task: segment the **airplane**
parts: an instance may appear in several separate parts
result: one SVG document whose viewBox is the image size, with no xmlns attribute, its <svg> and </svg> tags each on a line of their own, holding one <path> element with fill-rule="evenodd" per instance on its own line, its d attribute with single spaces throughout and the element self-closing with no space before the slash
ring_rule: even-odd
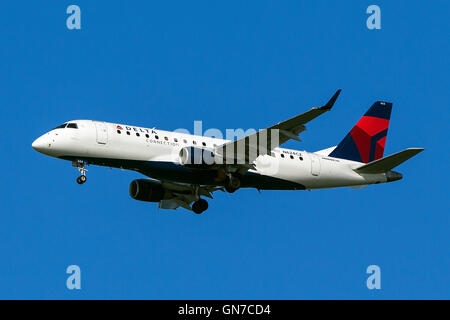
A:
<svg viewBox="0 0 450 320">
<path fill-rule="evenodd" d="M 383 156 L 393 103 L 381 101 L 375 102 L 337 146 L 315 152 L 311 152 L 280 148 L 282 144 L 290 140 L 300 141 L 298 135 L 306 129 L 305 124 L 331 110 L 342 90 L 338 90 L 326 104 L 238 139 L 228 140 L 210 137 L 90 120 L 76 120 L 67 122 L 42 135 L 32 143 L 32 148 L 43 154 L 60 159 L 71 161 L 73 166 L 79 169 L 80 175 L 76 180 L 79 185 L 86 183 L 86 166 L 94 165 L 133 170 L 147 177 L 130 182 L 129 195 L 136 200 L 158 203 L 160 209 L 176 209 L 181 207 L 199 214 L 208 209 L 208 203 L 204 198 L 212 198 L 215 191 L 234 192 L 241 188 L 254 188 L 258 190 L 308 190 L 341 187 L 362 188 L 368 185 L 393 182 L 402 179 L 402 174 L 391 170 L 424 150 L 423 148 L 409 148 L 383 158 Z"/>
</svg>

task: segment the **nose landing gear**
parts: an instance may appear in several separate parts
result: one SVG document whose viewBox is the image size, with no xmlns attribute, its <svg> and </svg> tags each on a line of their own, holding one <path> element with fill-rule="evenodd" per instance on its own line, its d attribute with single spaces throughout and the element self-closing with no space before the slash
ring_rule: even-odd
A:
<svg viewBox="0 0 450 320">
<path fill-rule="evenodd" d="M 81 185 L 82 184 L 83 184 L 87 181 L 87 177 L 84 175 L 80 175 L 82 176 L 77 177 L 77 180 L 76 178 L 77 183 Z"/>
<path fill-rule="evenodd" d="M 87 163 L 83 161 L 74 161 L 73 163 L 72 161 L 72 166 L 78 167 L 77 168 L 81 175 L 76 179 L 76 182 L 81 185 L 82 184 L 83 184 L 87 181 L 86 172 L 88 171 L 85 167 L 85 166 Z"/>
</svg>

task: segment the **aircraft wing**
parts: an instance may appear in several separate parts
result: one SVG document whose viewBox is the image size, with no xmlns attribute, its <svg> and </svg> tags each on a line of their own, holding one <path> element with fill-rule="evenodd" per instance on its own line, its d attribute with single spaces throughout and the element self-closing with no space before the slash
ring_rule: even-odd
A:
<svg viewBox="0 0 450 320">
<path fill-rule="evenodd" d="M 291 139 L 301 141 L 298 136 L 302 131 L 306 130 L 305 124 L 331 109 L 340 94 L 341 90 L 340 88 L 325 105 L 320 107 L 315 107 L 306 112 L 284 121 L 245 137 L 225 144 L 215 148 L 215 153 L 223 157 L 224 163 L 228 163 L 246 165 L 250 167 L 253 162 L 258 156 L 268 154 L 275 148 Z"/>
</svg>

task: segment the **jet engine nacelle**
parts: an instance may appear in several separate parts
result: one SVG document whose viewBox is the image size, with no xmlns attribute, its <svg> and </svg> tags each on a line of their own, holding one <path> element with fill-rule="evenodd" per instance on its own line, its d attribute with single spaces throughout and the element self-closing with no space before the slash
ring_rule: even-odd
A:
<svg viewBox="0 0 450 320">
<path fill-rule="evenodd" d="M 179 156 L 181 164 L 185 166 L 192 167 L 205 167 L 212 166 L 216 163 L 215 158 L 214 152 L 206 149 L 194 147 L 185 147 L 180 150 Z"/>
<path fill-rule="evenodd" d="M 164 195 L 164 190 L 160 182 L 158 181 L 147 179 L 139 179 L 133 180 L 130 184 L 129 189 L 129 193 L 132 198 L 136 200 L 144 201 L 149 202 L 158 202 L 162 200 Z"/>
</svg>

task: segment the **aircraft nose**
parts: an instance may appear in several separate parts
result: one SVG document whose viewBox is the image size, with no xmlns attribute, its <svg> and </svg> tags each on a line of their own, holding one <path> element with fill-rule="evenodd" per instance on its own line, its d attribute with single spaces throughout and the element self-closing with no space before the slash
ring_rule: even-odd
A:
<svg viewBox="0 0 450 320">
<path fill-rule="evenodd" d="M 32 148 L 37 151 L 42 153 L 43 152 L 50 147 L 46 135 L 43 135 L 35 140 L 32 144 Z"/>
</svg>

